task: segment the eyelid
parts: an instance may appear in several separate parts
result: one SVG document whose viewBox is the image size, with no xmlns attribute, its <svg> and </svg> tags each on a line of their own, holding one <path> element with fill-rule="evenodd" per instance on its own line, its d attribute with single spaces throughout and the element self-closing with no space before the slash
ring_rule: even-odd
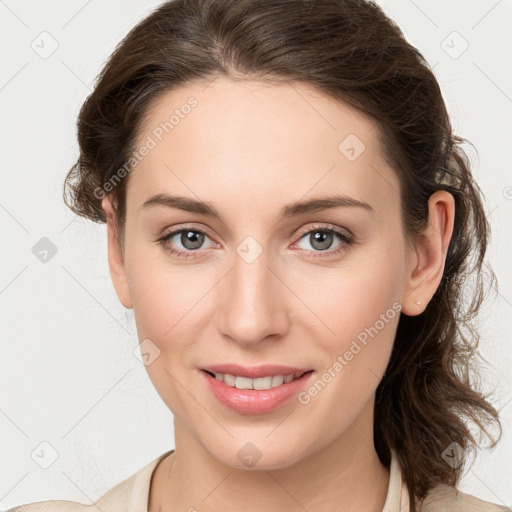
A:
<svg viewBox="0 0 512 512">
<path fill-rule="evenodd" d="M 210 233 L 209 229 L 203 226 L 196 226 L 185 223 L 183 224 L 174 225 L 168 229 L 165 229 L 159 237 L 159 239 L 164 238 L 170 235 L 175 235 L 179 232 L 190 230 L 190 231 L 194 231 L 202 233 L 208 236 L 211 240 L 216 242 L 214 237 Z"/>
<path fill-rule="evenodd" d="M 304 235 L 308 234 L 312 231 L 317 230 L 333 231 L 334 232 L 347 237 L 347 238 L 351 239 L 355 236 L 351 231 L 346 228 L 340 227 L 326 223 L 313 223 L 313 225 L 310 225 L 303 228 L 294 236 L 300 238 Z"/>
</svg>

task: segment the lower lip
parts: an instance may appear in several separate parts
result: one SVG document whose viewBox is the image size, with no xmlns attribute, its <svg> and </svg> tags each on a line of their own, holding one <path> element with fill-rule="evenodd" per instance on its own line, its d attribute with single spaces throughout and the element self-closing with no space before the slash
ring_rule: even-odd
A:
<svg viewBox="0 0 512 512">
<path fill-rule="evenodd" d="M 307 372 L 299 378 L 276 387 L 266 390 L 260 390 L 240 389 L 229 386 L 213 377 L 202 369 L 201 372 L 206 380 L 207 384 L 215 397 L 224 405 L 240 413 L 249 414 L 258 414 L 267 413 L 274 410 L 289 400 L 301 391 L 314 373 L 314 371 Z"/>
</svg>

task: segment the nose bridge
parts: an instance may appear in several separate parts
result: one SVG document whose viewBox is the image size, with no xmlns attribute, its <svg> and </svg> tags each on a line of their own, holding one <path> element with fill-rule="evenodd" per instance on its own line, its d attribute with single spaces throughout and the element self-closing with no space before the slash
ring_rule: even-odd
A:
<svg viewBox="0 0 512 512">
<path fill-rule="evenodd" d="M 241 343 L 249 344 L 254 343 L 271 334 L 281 334 L 284 327 L 285 307 L 279 286 L 282 286 L 274 274 L 268 267 L 271 267 L 270 255 L 253 237 L 248 237 L 239 244 L 233 257 L 233 268 L 226 278 L 222 292 L 223 296 L 219 327 L 224 334 L 229 336 Z"/>
</svg>

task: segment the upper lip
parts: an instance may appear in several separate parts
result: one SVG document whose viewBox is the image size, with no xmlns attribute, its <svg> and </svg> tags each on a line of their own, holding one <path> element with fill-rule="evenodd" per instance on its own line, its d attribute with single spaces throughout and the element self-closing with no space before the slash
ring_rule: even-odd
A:
<svg viewBox="0 0 512 512">
<path fill-rule="evenodd" d="M 204 370 L 213 373 L 219 373 L 250 378 L 258 378 L 268 376 L 282 375 L 284 376 L 296 374 L 302 374 L 312 369 L 310 368 L 297 368 L 286 366 L 266 364 L 254 367 L 247 367 L 236 364 L 230 364 L 226 363 L 207 366 L 202 368 Z"/>
</svg>

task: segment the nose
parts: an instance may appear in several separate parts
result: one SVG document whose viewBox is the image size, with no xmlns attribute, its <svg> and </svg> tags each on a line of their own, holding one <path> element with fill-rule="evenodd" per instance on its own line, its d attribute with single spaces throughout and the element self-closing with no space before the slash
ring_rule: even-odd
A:
<svg viewBox="0 0 512 512">
<path fill-rule="evenodd" d="M 252 262 L 235 253 L 232 269 L 224 279 L 217 291 L 219 300 L 218 327 L 221 335 L 228 337 L 240 344 L 245 346 L 262 347 L 269 341 L 273 341 L 285 335 L 289 327 L 289 316 L 287 312 L 289 298 L 286 292 L 286 287 L 279 275 L 279 271 L 269 266 L 269 259 L 265 251 Z"/>
</svg>

